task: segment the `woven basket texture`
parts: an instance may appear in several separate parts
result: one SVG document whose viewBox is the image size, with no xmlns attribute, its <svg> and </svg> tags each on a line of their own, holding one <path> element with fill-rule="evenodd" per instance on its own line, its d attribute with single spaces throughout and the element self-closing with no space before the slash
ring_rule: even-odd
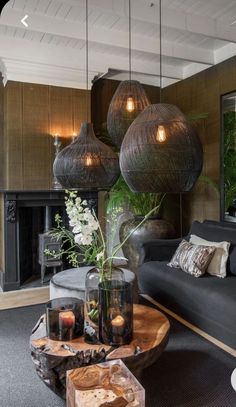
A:
<svg viewBox="0 0 236 407">
<path fill-rule="evenodd" d="M 113 96 L 108 110 L 107 119 L 107 126 L 108 132 L 114 144 L 119 148 L 128 129 L 131 124 L 135 119 L 150 103 L 148 98 L 141 84 L 137 81 L 125 81 L 121 82 Z M 131 113 L 126 110 L 127 100 L 131 95 L 134 102 L 134 109 Z"/>
<path fill-rule="evenodd" d="M 97 139 L 94 132 L 92 123 L 83 123 L 81 127 L 80 135 L 76 137 L 75 141 L 61 151 L 56 158 L 53 165 L 53 171 L 56 178 L 64 188 L 93 189 L 99 189 L 108 190 L 115 183 L 118 178 L 120 173 L 118 156 L 111 148 Z"/>
<path fill-rule="evenodd" d="M 133 192 L 164 192 L 177 193 L 190 191 L 194 185 L 201 172 L 203 161 L 203 152 L 200 140 L 195 130 L 183 114 L 176 106 L 167 104 L 155 104 L 147 107 L 134 121 L 129 128 L 126 134 L 120 150 L 120 166 L 123 177 Z M 163 143 L 157 140 L 157 130 L 160 125 L 165 128 L 166 139 Z"/>
</svg>

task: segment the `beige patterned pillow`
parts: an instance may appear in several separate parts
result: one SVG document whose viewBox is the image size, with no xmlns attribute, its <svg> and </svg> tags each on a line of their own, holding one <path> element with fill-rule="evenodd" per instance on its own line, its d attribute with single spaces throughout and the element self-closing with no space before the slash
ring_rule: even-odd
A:
<svg viewBox="0 0 236 407">
<path fill-rule="evenodd" d="M 212 242 L 201 238 L 195 235 L 190 235 L 190 243 L 203 246 L 214 246 L 216 249 L 212 258 L 207 268 L 206 272 L 214 276 L 220 277 L 222 278 L 226 277 L 227 273 L 226 268 L 229 252 L 230 243 L 225 241 L 219 242 Z"/>
<path fill-rule="evenodd" d="M 207 267 L 210 262 L 215 251 L 215 247 L 211 246 L 195 245 L 186 241 L 187 240 L 182 240 L 177 249 L 171 260 L 167 265 L 171 267 L 181 268 L 185 272 L 195 277 L 199 277 L 203 275 Z"/>
</svg>

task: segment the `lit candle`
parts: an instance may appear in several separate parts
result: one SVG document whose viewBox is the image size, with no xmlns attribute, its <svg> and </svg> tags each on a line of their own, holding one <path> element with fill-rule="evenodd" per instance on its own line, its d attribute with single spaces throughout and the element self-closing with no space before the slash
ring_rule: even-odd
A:
<svg viewBox="0 0 236 407">
<path fill-rule="evenodd" d="M 125 323 L 125 319 L 120 315 L 116 316 L 111 322 L 112 326 L 115 327 L 123 327 Z"/>
<path fill-rule="evenodd" d="M 71 311 L 64 311 L 59 313 L 59 325 L 61 329 L 73 329 L 75 325 L 75 316 L 73 312 Z"/>
<path fill-rule="evenodd" d="M 113 320 L 112 318 L 111 324 L 112 328 L 112 332 L 114 336 L 113 339 L 114 343 L 120 342 L 118 338 L 122 336 L 124 332 L 125 326 L 125 320 L 121 315 L 117 315 Z"/>
</svg>

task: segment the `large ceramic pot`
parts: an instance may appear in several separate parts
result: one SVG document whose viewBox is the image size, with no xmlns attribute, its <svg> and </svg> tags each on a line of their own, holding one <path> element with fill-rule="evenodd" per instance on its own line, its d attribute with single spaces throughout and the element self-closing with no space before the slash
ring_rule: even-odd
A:
<svg viewBox="0 0 236 407">
<path fill-rule="evenodd" d="M 175 230 L 172 224 L 156 216 L 157 217 L 151 217 L 144 222 L 130 237 L 124 245 L 122 249 L 123 249 L 124 256 L 128 259 L 128 265 L 131 270 L 136 273 L 138 265 L 140 250 L 141 245 L 145 242 L 156 239 L 169 239 L 175 237 Z M 120 241 L 124 240 L 126 236 L 133 231 L 141 221 L 143 217 L 139 216 L 135 216 L 135 217 L 126 221 L 121 225 L 120 230 Z"/>
</svg>

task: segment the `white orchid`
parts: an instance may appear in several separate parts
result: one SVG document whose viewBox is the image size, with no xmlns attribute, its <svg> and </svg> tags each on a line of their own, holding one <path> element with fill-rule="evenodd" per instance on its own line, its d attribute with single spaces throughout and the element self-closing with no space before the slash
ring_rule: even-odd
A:
<svg viewBox="0 0 236 407">
<path fill-rule="evenodd" d="M 106 258 L 106 247 L 104 238 L 98 221 L 95 212 L 88 207 L 87 201 L 80 198 L 75 191 L 66 191 L 67 196 L 65 201 L 66 211 L 69 219 L 69 223 L 71 230 L 69 231 L 62 227 L 62 220 L 58 214 L 57 217 L 57 228 L 53 233 L 65 238 L 66 244 L 70 243 L 70 247 L 63 250 L 61 254 L 67 254 L 67 258 L 74 266 L 78 266 L 78 254 L 80 259 L 83 258 L 85 263 L 94 263 L 103 268 Z"/>
<path fill-rule="evenodd" d="M 96 257 L 96 259 L 98 262 L 102 259 L 104 258 L 104 252 L 102 251 L 98 253 Z"/>
<path fill-rule="evenodd" d="M 70 230 L 68 230 L 62 225 L 63 223 L 61 217 L 57 214 L 55 218 L 58 227 L 51 231 L 52 235 L 62 239 L 62 245 L 60 255 L 66 255 L 68 261 L 75 267 L 77 267 L 81 261 L 86 264 L 95 264 L 100 271 L 101 279 L 106 278 L 107 267 L 110 274 L 112 271 L 112 261 L 115 259 L 125 259 L 122 257 L 116 257 L 118 252 L 129 238 L 131 234 L 126 237 L 123 242 L 118 245 L 111 254 L 110 256 L 107 256 L 107 252 L 106 241 L 97 218 L 95 212 L 88 207 L 87 201 L 80 198 L 75 191 L 66 191 L 65 205 L 67 214 L 69 219 Z M 156 207 L 149 212 L 132 233 L 158 208 Z M 47 250 L 46 253 L 54 257 L 54 253 Z"/>
</svg>

